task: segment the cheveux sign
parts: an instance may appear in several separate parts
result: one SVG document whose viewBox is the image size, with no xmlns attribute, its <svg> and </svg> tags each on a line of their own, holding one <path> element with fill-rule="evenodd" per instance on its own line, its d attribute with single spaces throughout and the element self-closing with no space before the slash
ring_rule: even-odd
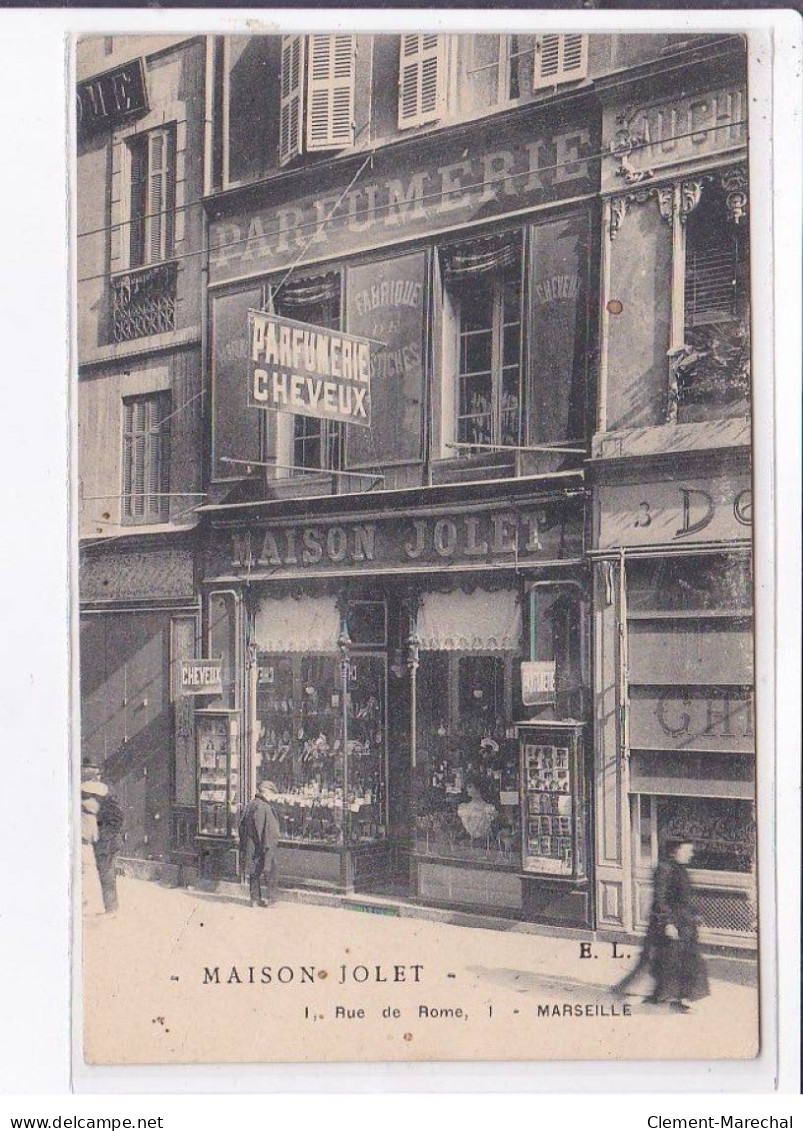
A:
<svg viewBox="0 0 803 1131">
<path fill-rule="evenodd" d="M 210 283 L 215 283 L 283 267 L 301 259 L 310 262 L 435 232 L 596 191 L 599 180 L 599 162 L 587 159 L 598 150 L 599 128 L 588 107 L 581 115 L 530 119 L 524 129 L 521 118 L 492 128 L 477 126 L 472 134 L 440 133 L 413 152 L 406 145 L 373 155 L 373 165 L 346 191 L 356 170 L 352 161 L 328 171 L 315 170 L 319 186 L 322 175 L 328 176 L 329 184 L 310 195 L 299 195 L 299 178 L 292 178 L 290 187 L 283 181 L 267 190 L 284 197 L 264 206 L 214 220 L 210 224 Z"/>
<path fill-rule="evenodd" d="M 581 511 L 570 504 L 553 503 L 516 508 L 358 521 L 348 520 L 288 523 L 234 530 L 229 534 L 228 552 L 214 553 L 213 568 L 220 574 L 263 574 L 273 577 L 297 577 L 301 574 L 340 572 L 426 571 L 501 565 L 525 565 L 580 557 L 583 549 Z"/>
<path fill-rule="evenodd" d="M 370 388 L 370 346 L 368 340 L 336 331 L 313 326 L 277 315 L 251 310 L 248 315 L 250 348 L 248 372 L 248 403 L 253 407 L 360 425 L 369 428 L 371 421 Z"/>
</svg>

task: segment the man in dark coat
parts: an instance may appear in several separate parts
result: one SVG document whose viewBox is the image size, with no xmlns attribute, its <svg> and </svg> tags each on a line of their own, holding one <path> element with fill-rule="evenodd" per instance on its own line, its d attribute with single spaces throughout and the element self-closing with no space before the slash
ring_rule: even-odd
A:
<svg viewBox="0 0 803 1131">
<path fill-rule="evenodd" d="M 94 853 L 99 876 L 105 913 L 111 914 L 117 911 L 118 905 L 116 878 L 116 867 L 117 857 L 123 846 L 123 812 L 120 806 L 109 790 L 107 784 L 102 782 L 102 769 L 96 766 L 85 764 L 83 768 L 84 783 L 92 783 L 103 788 L 97 790 L 98 810 L 96 818 L 98 836 L 94 844 Z"/>
<path fill-rule="evenodd" d="M 243 812 L 239 829 L 241 858 L 244 872 L 248 875 L 251 906 L 267 907 L 269 903 L 262 896 L 261 882 L 264 873 L 269 900 L 275 898 L 276 880 L 276 853 L 280 833 L 279 824 L 271 803 L 277 792 L 275 784 L 268 780 L 260 782 L 255 798 L 247 804 Z"/>
<path fill-rule="evenodd" d="M 107 793 L 104 797 L 100 798 L 100 807 L 97 815 L 98 839 L 95 845 L 95 853 L 103 897 L 105 913 L 115 913 L 118 907 L 116 876 L 116 867 L 117 857 L 123 846 L 123 811 L 111 793 Z"/>
</svg>

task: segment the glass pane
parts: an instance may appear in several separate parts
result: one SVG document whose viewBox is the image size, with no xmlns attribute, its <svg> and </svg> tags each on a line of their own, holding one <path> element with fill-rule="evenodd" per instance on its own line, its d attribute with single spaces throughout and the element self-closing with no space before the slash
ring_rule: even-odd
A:
<svg viewBox="0 0 803 1131">
<path fill-rule="evenodd" d="M 342 775 L 343 762 L 341 697 L 338 690 L 339 664 L 335 656 L 285 656 L 259 652 L 257 659 L 257 780 L 265 777 L 275 782 L 279 792 L 275 805 L 283 840 L 340 844 L 343 806 Z"/>
<path fill-rule="evenodd" d="M 348 785 L 346 798 L 348 839 L 352 843 L 383 839 L 386 834 L 384 811 L 385 713 L 386 697 L 384 656 L 354 656 L 351 661 L 349 676 L 348 719 Z"/>
<path fill-rule="evenodd" d="M 582 673 L 581 638 L 581 606 L 579 594 L 574 588 L 563 586 L 533 588 L 530 598 L 530 641 L 531 659 L 537 662 L 554 664 L 554 690 L 537 695 L 538 702 L 527 706 L 534 717 L 582 718 L 584 711 L 584 693 Z"/>
<path fill-rule="evenodd" d="M 755 854 L 755 818 L 751 802 L 704 798 L 660 798 L 655 799 L 658 806 L 658 833 L 659 845 L 663 845 L 668 841 L 688 841 L 694 845 L 695 853 L 691 864 L 692 868 L 745 872 L 752 871 Z"/>
<path fill-rule="evenodd" d="M 460 351 L 460 373 L 466 373 L 485 372 L 491 370 L 492 360 L 492 337 L 491 330 L 485 331 L 472 331 L 461 334 Z"/>
<path fill-rule="evenodd" d="M 707 555 L 687 558 L 668 557 L 658 560 L 632 561 L 627 568 L 628 592 L 628 608 L 632 612 L 695 611 L 752 611 L 752 574 L 748 556 Z"/>
<path fill-rule="evenodd" d="M 505 715 L 505 659 L 497 656 L 463 656 L 457 659 L 444 652 L 423 652 L 418 673 L 418 761 L 414 783 L 416 852 L 426 855 L 518 866 L 520 837 L 517 748 L 514 731 Z"/>
<path fill-rule="evenodd" d="M 494 296 L 492 278 L 465 287 L 461 292 L 460 299 L 460 326 L 461 332 L 468 332 L 480 330 L 490 330 L 492 325 Z"/>
<path fill-rule="evenodd" d="M 354 601 L 349 604 L 347 621 L 348 633 L 353 644 L 372 645 L 384 645 L 386 641 L 386 613 L 384 601 Z"/>
</svg>

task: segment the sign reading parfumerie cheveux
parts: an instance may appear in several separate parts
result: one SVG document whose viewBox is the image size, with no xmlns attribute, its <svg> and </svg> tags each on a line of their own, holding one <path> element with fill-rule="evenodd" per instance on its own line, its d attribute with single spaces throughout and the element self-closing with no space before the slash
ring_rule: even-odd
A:
<svg viewBox="0 0 803 1131">
<path fill-rule="evenodd" d="M 249 370 L 248 403 L 253 407 L 370 427 L 371 421 L 370 382 L 370 343 L 363 338 L 268 313 L 251 310 L 249 314 Z"/>
</svg>

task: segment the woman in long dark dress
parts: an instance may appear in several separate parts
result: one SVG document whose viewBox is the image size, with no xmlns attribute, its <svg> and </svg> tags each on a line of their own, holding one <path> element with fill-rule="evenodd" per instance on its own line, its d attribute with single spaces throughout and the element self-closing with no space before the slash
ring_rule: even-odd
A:
<svg viewBox="0 0 803 1131">
<path fill-rule="evenodd" d="M 650 970 L 655 982 L 653 993 L 647 1000 L 653 1002 L 668 1002 L 676 1012 L 689 1012 L 688 1003 L 706 997 L 710 993 L 705 963 L 699 946 L 697 924 L 692 886 L 688 873 L 688 866 L 693 857 L 694 849 L 692 844 L 685 842 L 669 844 L 667 857 L 656 869 L 654 880 L 653 909 L 653 943 L 650 960 Z"/>
</svg>

